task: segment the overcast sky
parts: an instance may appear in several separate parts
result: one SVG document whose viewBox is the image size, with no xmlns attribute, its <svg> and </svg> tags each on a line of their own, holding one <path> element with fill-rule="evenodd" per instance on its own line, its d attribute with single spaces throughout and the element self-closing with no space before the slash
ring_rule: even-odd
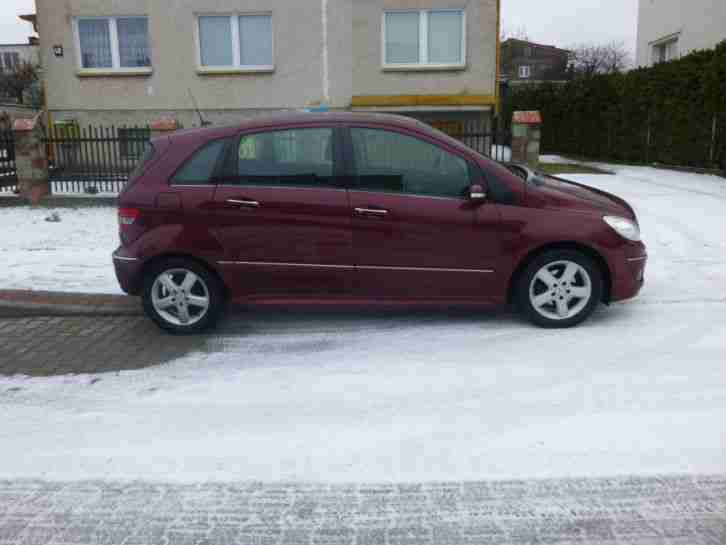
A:
<svg viewBox="0 0 726 545">
<path fill-rule="evenodd" d="M 503 28 L 512 32 L 524 27 L 531 40 L 554 45 L 565 46 L 587 41 L 604 42 L 616 40 L 625 42 L 632 52 L 635 48 L 635 43 L 637 20 L 637 0 L 502 0 L 503 18 L 502 22 Z M 18 19 L 17 14 L 34 12 L 34 0 L 0 0 L 0 43 L 24 43 L 31 31 L 30 25 Z"/>
<path fill-rule="evenodd" d="M 637 25 L 638 0 L 502 0 L 502 28 L 512 33 L 521 28 L 525 29 L 530 40 L 547 44 L 567 47 L 582 42 L 600 42 L 623 41 L 632 53 L 635 49 Z"/>
</svg>

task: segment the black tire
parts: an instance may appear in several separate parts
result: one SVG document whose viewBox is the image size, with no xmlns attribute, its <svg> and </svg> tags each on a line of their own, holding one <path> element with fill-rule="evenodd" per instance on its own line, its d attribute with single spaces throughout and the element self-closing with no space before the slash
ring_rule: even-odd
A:
<svg viewBox="0 0 726 545">
<path fill-rule="evenodd" d="M 602 301 L 603 287 L 603 275 L 597 263 L 590 257 L 580 252 L 573 250 L 553 250 L 544 252 L 531 261 L 520 275 L 515 287 L 515 301 L 520 313 L 535 325 L 545 328 L 568 328 L 580 324 L 590 316 Z M 586 282 L 580 270 L 572 283 L 563 282 L 562 278 L 555 276 L 561 267 L 560 262 L 571 262 L 581 267 L 589 277 L 590 294 L 588 299 L 582 298 L 576 298 L 564 304 L 571 305 L 570 311 L 578 310 L 574 315 L 564 318 L 556 318 L 543 314 L 552 308 L 552 314 L 557 313 L 557 299 L 562 299 L 569 296 L 568 290 L 586 286 Z M 551 288 L 538 279 L 533 287 L 533 281 L 535 277 L 543 268 L 550 266 L 554 272 L 557 285 Z M 530 287 L 534 294 L 547 295 L 552 298 L 552 303 L 547 303 L 542 313 L 535 307 L 530 296 Z M 548 293 L 537 293 L 542 290 Z"/>
<path fill-rule="evenodd" d="M 217 277 L 203 266 L 192 260 L 181 258 L 170 258 L 154 264 L 144 275 L 144 286 L 142 298 L 143 307 L 146 314 L 152 320 L 162 329 L 170 333 L 180 335 L 187 335 L 199 333 L 210 329 L 214 327 L 224 312 L 226 304 L 223 287 Z M 192 316 L 194 322 L 188 324 L 174 323 L 165 318 L 155 306 L 153 300 L 153 292 L 155 284 L 161 274 L 170 271 L 188 271 L 197 276 L 199 280 L 192 289 L 208 297 L 209 304 L 202 317 Z M 189 304 L 186 311 L 193 315 L 195 309 L 202 315 L 201 308 Z M 169 314 L 176 312 L 176 307 L 167 313 Z"/>
</svg>

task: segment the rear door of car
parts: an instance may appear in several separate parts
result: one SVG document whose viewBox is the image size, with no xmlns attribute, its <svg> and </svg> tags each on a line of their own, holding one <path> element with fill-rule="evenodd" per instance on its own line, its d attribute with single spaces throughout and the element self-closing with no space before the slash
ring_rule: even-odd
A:
<svg viewBox="0 0 726 545">
<path fill-rule="evenodd" d="M 342 156 L 340 144 L 341 128 L 328 124 L 259 129 L 243 133 L 231 145 L 215 192 L 216 234 L 225 250 L 226 257 L 219 265 L 236 296 L 261 297 L 288 297 L 295 298 L 341 296 L 350 294 L 353 270 L 351 222 L 347 189 L 342 184 Z"/>
</svg>

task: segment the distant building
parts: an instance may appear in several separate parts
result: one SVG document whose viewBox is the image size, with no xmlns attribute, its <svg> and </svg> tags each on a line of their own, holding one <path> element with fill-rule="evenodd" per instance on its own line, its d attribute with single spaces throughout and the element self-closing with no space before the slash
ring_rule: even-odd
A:
<svg viewBox="0 0 726 545">
<path fill-rule="evenodd" d="M 570 51 L 549 45 L 545 45 L 518 39 L 508 39 L 501 44 L 501 61 L 500 78 L 502 82 L 508 82 L 513 85 L 520 84 L 551 82 L 565 82 L 568 78 L 568 64 Z"/>
<path fill-rule="evenodd" d="M 638 34 L 637 43 L 637 66 L 650 66 L 659 62 L 666 62 L 680 57 L 694 50 L 712 48 L 720 42 L 726 39 L 726 0 L 639 0 Z"/>
</svg>

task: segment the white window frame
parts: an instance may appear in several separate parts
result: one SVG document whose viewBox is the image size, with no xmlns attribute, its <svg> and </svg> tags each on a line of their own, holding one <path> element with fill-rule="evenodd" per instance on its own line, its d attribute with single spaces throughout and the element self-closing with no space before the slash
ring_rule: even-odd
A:
<svg viewBox="0 0 726 545">
<path fill-rule="evenodd" d="M 466 68 L 467 38 L 467 27 L 466 10 L 462 8 L 446 8 L 438 9 L 432 8 L 430 9 L 418 9 L 384 10 L 382 15 L 381 32 L 381 63 L 384 70 L 445 70 Z M 453 12 L 461 14 L 462 33 L 461 44 L 461 61 L 457 63 L 429 63 L 428 58 L 428 42 L 429 28 L 428 21 L 430 12 Z M 419 63 L 388 63 L 386 57 L 386 21 L 387 15 L 397 13 L 419 13 Z"/>
<path fill-rule="evenodd" d="M 680 32 L 678 33 L 672 34 L 657 40 L 650 42 L 651 56 L 651 66 L 662 62 L 668 62 L 680 58 Z M 661 60 L 658 54 L 662 49 L 665 54 L 665 58 Z M 673 53 L 672 56 L 668 57 L 669 50 Z"/>
<path fill-rule="evenodd" d="M 529 65 L 520 65 L 518 71 L 519 79 L 527 79 L 531 78 L 531 66 Z"/>
<path fill-rule="evenodd" d="M 202 12 L 194 14 L 194 32 L 197 72 L 203 74 L 256 73 L 266 73 L 275 72 L 275 25 L 273 13 L 269 11 L 261 12 L 248 12 L 224 13 Z M 272 65 L 241 65 L 240 37 L 239 18 L 247 16 L 269 16 L 271 21 L 271 39 Z M 233 65 L 227 66 L 203 66 L 202 61 L 200 31 L 200 19 L 205 17 L 228 17 L 230 21 L 233 53 Z"/>
<path fill-rule="evenodd" d="M 148 25 L 149 19 L 148 15 L 119 15 L 117 16 L 78 16 L 73 18 L 74 49 L 75 48 L 77 63 L 77 70 L 80 75 L 109 74 L 145 75 L 153 73 L 153 60 L 152 66 L 146 67 L 120 67 L 120 55 L 117 22 L 118 19 L 126 19 L 141 18 L 146 19 Z M 104 20 L 108 22 L 109 26 L 109 36 L 111 44 L 112 66 L 99 68 L 84 68 L 80 41 L 79 24 L 83 20 Z M 149 50 L 149 56 L 151 60 L 151 41 L 149 36 L 148 44 Z"/>
</svg>

